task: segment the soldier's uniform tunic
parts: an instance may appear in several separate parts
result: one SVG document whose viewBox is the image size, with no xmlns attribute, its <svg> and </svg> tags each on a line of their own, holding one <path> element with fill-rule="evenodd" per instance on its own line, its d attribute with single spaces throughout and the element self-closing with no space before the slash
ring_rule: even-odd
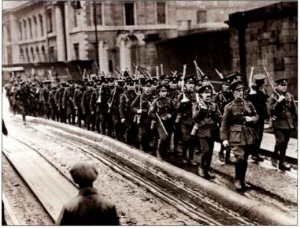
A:
<svg viewBox="0 0 300 228">
<path fill-rule="evenodd" d="M 196 156 L 196 160 L 200 167 L 204 172 L 205 177 L 210 177 L 208 172 L 210 168 L 213 153 L 214 143 L 218 137 L 216 129 L 218 128 L 218 124 L 221 117 L 221 113 L 218 107 L 215 103 L 211 102 L 206 102 L 202 100 L 197 104 L 195 112 L 193 116 L 193 120 L 197 127 L 197 132 L 196 134 L 199 140 L 200 150 L 199 148 L 200 156 Z"/>
<path fill-rule="evenodd" d="M 276 142 L 274 150 L 274 155 L 273 160 L 277 161 L 279 153 L 279 168 L 284 170 L 285 166 L 284 164 L 285 160 L 285 156 L 288 144 L 292 130 L 296 128 L 297 124 L 297 108 L 295 104 L 293 96 L 289 92 L 283 93 L 278 90 L 275 92 L 286 97 L 280 102 L 277 101 L 278 97 L 274 94 L 272 94 L 269 107 L 271 116 L 275 117 L 274 118 L 273 125 Z"/>
<path fill-rule="evenodd" d="M 247 164 L 248 157 L 258 137 L 257 133 L 255 129 L 255 125 L 258 120 L 258 116 L 252 103 L 243 99 L 236 99 L 225 106 L 224 114 L 222 118 L 221 133 L 221 140 L 228 140 L 232 151 L 236 157 L 235 172 L 235 179 L 240 181 L 241 185 L 244 185 L 247 168 Z M 249 122 L 246 122 L 245 119 L 246 116 L 251 117 L 253 121 Z"/>
<path fill-rule="evenodd" d="M 179 122 L 180 130 L 182 138 L 182 157 L 183 161 L 187 160 L 192 161 L 194 156 L 194 151 L 196 144 L 195 140 L 196 140 L 194 136 L 190 135 L 194 124 L 193 121 L 193 107 L 196 103 L 196 97 L 195 93 L 187 91 L 186 90 L 185 94 L 188 100 L 187 102 L 182 102 L 183 96 L 183 94 L 180 94 L 178 98 L 177 111 L 177 118 Z M 189 155 L 187 159 L 187 151 L 189 151 Z M 177 122 L 176 120 L 175 123 Z"/>
<path fill-rule="evenodd" d="M 170 98 L 166 97 L 160 97 L 155 100 L 150 108 L 149 113 L 152 118 L 156 119 L 156 124 L 157 130 L 159 133 L 158 147 L 157 154 L 158 157 L 165 158 L 167 154 L 173 129 L 174 116 L 175 112 L 175 107 L 173 102 Z M 163 124 L 163 126 L 162 127 L 159 123 L 159 121 L 155 114 L 156 112 L 161 119 Z M 168 134 L 166 136 L 163 130 L 163 127 L 164 126 Z"/>
</svg>

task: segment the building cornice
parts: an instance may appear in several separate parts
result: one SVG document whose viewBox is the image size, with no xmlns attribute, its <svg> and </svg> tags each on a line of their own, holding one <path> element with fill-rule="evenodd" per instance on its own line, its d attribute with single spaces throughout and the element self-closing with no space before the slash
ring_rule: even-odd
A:
<svg viewBox="0 0 300 228">
<path fill-rule="evenodd" d="M 177 30 L 177 25 L 164 25 L 158 24 L 160 25 L 141 25 L 123 26 L 100 26 L 102 25 L 97 26 L 97 31 L 100 32 L 107 32 L 121 30 L 133 31 L 134 30 Z M 81 28 L 77 27 L 72 29 L 70 32 L 71 34 L 75 33 L 88 32 L 95 32 L 95 30 L 94 26 L 86 26 L 88 27 Z"/>
</svg>

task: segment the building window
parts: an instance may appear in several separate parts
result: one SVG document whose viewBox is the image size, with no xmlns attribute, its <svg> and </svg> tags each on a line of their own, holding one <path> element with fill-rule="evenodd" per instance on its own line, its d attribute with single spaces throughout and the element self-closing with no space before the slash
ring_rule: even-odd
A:
<svg viewBox="0 0 300 228">
<path fill-rule="evenodd" d="M 24 25 L 24 31 L 23 29 L 24 34 L 24 38 L 26 41 L 27 37 L 27 23 L 24 19 L 23 23 Z"/>
<path fill-rule="evenodd" d="M 33 37 L 32 34 L 32 25 L 30 17 L 28 20 L 29 32 L 30 37 L 28 38 L 32 38 Z"/>
<path fill-rule="evenodd" d="M 38 32 L 37 24 L 37 20 L 36 16 L 33 17 L 34 31 L 34 36 L 37 37 L 38 35 L 37 30 Z"/>
<path fill-rule="evenodd" d="M 40 25 L 41 36 L 44 36 L 44 31 L 43 20 L 43 16 L 41 15 L 39 15 Z"/>
<path fill-rule="evenodd" d="M 164 2 L 157 2 L 157 23 L 160 24 L 166 24 L 166 3 Z"/>
<path fill-rule="evenodd" d="M 19 22 L 19 39 L 22 40 L 23 39 L 22 32 L 22 22 Z"/>
<path fill-rule="evenodd" d="M 50 47 L 49 48 L 49 53 L 48 51 L 49 55 L 49 61 L 52 62 L 56 61 L 57 59 L 56 60 L 55 50 L 54 46 Z"/>
<path fill-rule="evenodd" d="M 134 19 L 134 3 L 125 3 L 125 25 L 133 25 L 135 24 Z"/>
<path fill-rule="evenodd" d="M 75 58 L 77 60 L 79 60 L 79 43 L 75 43 L 77 44 L 73 44 L 74 48 Z"/>
<path fill-rule="evenodd" d="M 47 17 L 47 33 L 51 33 L 53 31 L 52 18 L 52 10 L 50 9 L 48 10 L 47 11 L 47 15 L 46 13 Z"/>
<path fill-rule="evenodd" d="M 203 23 L 207 22 L 207 12 L 204 10 L 198 10 L 197 13 L 197 23 Z"/>
<path fill-rule="evenodd" d="M 95 25 L 95 21 L 97 25 L 103 25 L 102 10 L 102 3 L 98 3 L 96 1 L 93 5 L 93 18 L 92 20 L 94 25 Z"/>
</svg>

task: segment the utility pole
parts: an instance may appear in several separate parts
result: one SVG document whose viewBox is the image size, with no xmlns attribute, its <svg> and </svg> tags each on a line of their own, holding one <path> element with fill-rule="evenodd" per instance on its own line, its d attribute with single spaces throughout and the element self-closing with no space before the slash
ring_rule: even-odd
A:
<svg viewBox="0 0 300 228">
<path fill-rule="evenodd" d="M 99 62 L 99 49 L 97 29 L 97 23 L 96 8 L 96 1 L 93 1 L 93 8 L 94 18 L 95 34 L 95 39 L 96 45 L 95 43 L 96 55 L 96 64 L 98 67 L 98 69 L 100 69 Z"/>
</svg>

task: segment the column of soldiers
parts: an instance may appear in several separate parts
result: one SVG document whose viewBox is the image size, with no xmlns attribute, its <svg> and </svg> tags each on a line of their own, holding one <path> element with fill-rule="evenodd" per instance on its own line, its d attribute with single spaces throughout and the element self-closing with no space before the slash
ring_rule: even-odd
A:
<svg viewBox="0 0 300 228">
<path fill-rule="evenodd" d="M 248 91 L 243 82 L 238 79 L 241 75 L 236 72 L 221 79 L 223 88 L 217 94 L 211 84 L 209 75 L 203 75 L 200 79 L 197 75 L 177 76 L 162 75 L 158 80 L 148 77 L 139 77 L 135 79 L 129 76 L 122 80 L 105 77 L 93 77 L 89 80 L 49 81 L 40 82 L 34 81 L 13 81 L 6 85 L 7 94 L 13 113 L 22 113 L 24 124 L 26 124 L 26 115 L 37 116 L 85 128 L 114 138 L 142 150 L 163 160 L 167 160 L 171 157 L 179 163 L 198 166 L 198 173 L 202 178 L 213 179 L 214 175 L 211 171 L 211 161 L 213 156 L 214 142 L 221 142 L 221 148 L 218 155 L 220 161 L 229 164 L 235 164 L 235 187 L 240 190 L 245 189 L 245 184 L 248 156 L 252 154 L 252 159 L 257 162 L 264 161 L 258 154 L 263 135 L 264 124 L 269 115 L 273 118 L 276 140 L 275 151 L 272 164 L 277 167 L 282 170 L 287 170 L 291 168 L 285 164 L 284 159 L 291 131 L 296 127 L 297 109 L 292 95 L 286 91 L 287 80 L 283 78 L 277 80 L 276 89 L 270 99 L 264 88 L 265 74 L 254 74 L 254 83 Z M 270 100 L 270 104 L 267 108 L 267 100 Z"/>
</svg>

